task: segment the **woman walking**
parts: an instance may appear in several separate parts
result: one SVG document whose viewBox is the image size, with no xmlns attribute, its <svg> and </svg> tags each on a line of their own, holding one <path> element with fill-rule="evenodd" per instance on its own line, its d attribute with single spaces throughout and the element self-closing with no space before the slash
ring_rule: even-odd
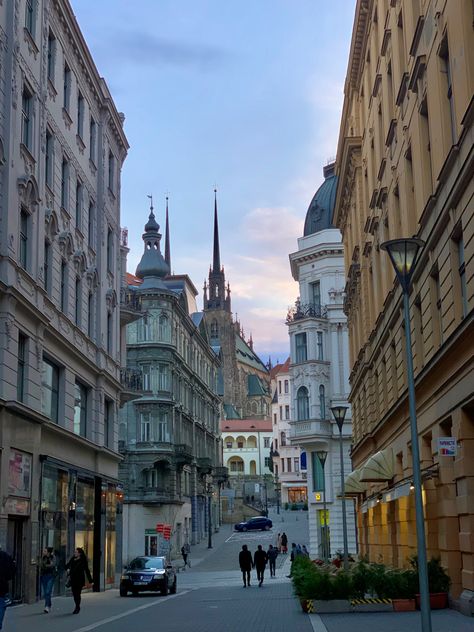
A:
<svg viewBox="0 0 474 632">
<path fill-rule="evenodd" d="M 283 532 L 281 538 L 281 552 L 285 554 L 286 554 L 288 550 L 287 546 L 288 544 L 288 540 L 287 536 L 285 532 Z"/>
<path fill-rule="evenodd" d="M 82 590 L 86 583 L 86 577 L 90 585 L 93 581 L 89 568 L 87 558 L 84 551 L 81 547 L 75 549 L 73 556 L 66 565 L 66 569 L 69 570 L 70 587 L 71 587 L 75 604 L 75 608 L 72 614 L 76 614 L 80 613 L 81 595 Z"/>
<path fill-rule="evenodd" d="M 40 577 L 42 593 L 45 600 L 44 612 L 49 613 L 52 608 L 52 602 L 51 600 L 54 583 L 57 572 L 56 560 L 53 547 L 44 548 L 41 560 Z"/>
</svg>

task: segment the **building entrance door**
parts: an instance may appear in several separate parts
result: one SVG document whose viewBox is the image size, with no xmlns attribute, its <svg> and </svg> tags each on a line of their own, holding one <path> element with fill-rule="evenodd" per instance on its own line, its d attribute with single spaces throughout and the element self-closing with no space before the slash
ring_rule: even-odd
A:
<svg viewBox="0 0 474 632">
<path fill-rule="evenodd" d="M 15 562 L 16 568 L 12 582 L 11 595 L 14 602 L 21 602 L 23 599 L 24 588 L 23 584 L 24 556 L 24 549 L 23 545 L 24 535 L 24 527 L 25 519 L 20 517 L 9 516 L 8 520 L 7 535 L 7 550 L 12 556 Z"/>
</svg>

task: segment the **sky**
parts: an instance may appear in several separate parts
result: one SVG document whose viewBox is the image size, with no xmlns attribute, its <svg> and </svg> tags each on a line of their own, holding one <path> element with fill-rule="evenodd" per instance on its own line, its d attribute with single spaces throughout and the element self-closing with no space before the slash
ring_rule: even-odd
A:
<svg viewBox="0 0 474 632">
<path fill-rule="evenodd" d="M 125 113 L 125 131 L 131 147 L 122 171 L 121 224 L 129 230 L 128 270 L 134 273 L 143 252 L 142 232 L 150 210 L 147 195 L 153 195 L 156 218 L 164 231 L 165 195 L 169 195 L 172 272 L 189 275 L 199 292 L 197 303 L 202 309 L 202 287 L 212 261 L 214 190 L 217 186 L 221 261 L 231 288 L 232 306 L 248 338 L 252 333 L 254 348 L 263 360 L 284 361 L 290 352 L 285 317 L 298 296 L 298 285 L 291 277 L 288 255 L 296 250 L 310 201 L 323 179 L 322 168 L 336 153 L 346 71 L 356 0 L 121 0 L 72 0 L 72 6 L 101 76 L 105 78 L 118 110 Z"/>
</svg>

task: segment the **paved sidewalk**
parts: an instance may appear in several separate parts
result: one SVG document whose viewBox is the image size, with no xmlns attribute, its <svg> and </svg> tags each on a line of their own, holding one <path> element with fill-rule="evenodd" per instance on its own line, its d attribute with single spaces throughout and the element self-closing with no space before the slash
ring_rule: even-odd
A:
<svg viewBox="0 0 474 632">
<path fill-rule="evenodd" d="M 366 632 L 370 630 L 377 630 L 381 632 L 421 632 L 421 618 L 419 612 L 389 612 L 387 613 L 357 613 L 322 615 L 313 614 L 309 616 L 314 632 Z M 465 616 L 453 610 L 442 610 L 432 611 L 432 624 L 433 632 L 474 632 L 474 619 Z"/>
</svg>

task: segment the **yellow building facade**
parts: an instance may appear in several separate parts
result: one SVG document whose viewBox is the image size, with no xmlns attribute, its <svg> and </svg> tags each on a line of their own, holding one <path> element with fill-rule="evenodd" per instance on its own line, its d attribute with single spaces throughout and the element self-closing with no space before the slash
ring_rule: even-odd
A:
<svg viewBox="0 0 474 632">
<path fill-rule="evenodd" d="M 353 423 L 353 471 L 346 487 L 357 497 L 359 550 L 373 560 L 403 566 L 416 551 L 415 509 L 411 481 L 412 472 L 402 300 L 402 294 L 387 254 L 379 246 L 388 239 L 417 236 L 426 242 L 412 280 L 410 311 L 428 556 L 440 556 L 452 579 L 451 596 L 472 614 L 474 590 L 474 115 L 474 3 L 470 0 L 357 0 L 336 164 L 339 180 L 334 219 L 343 235 L 347 280 L 345 306 L 349 326 Z M 439 439 L 453 439 L 456 456 L 444 456 Z"/>
</svg>

